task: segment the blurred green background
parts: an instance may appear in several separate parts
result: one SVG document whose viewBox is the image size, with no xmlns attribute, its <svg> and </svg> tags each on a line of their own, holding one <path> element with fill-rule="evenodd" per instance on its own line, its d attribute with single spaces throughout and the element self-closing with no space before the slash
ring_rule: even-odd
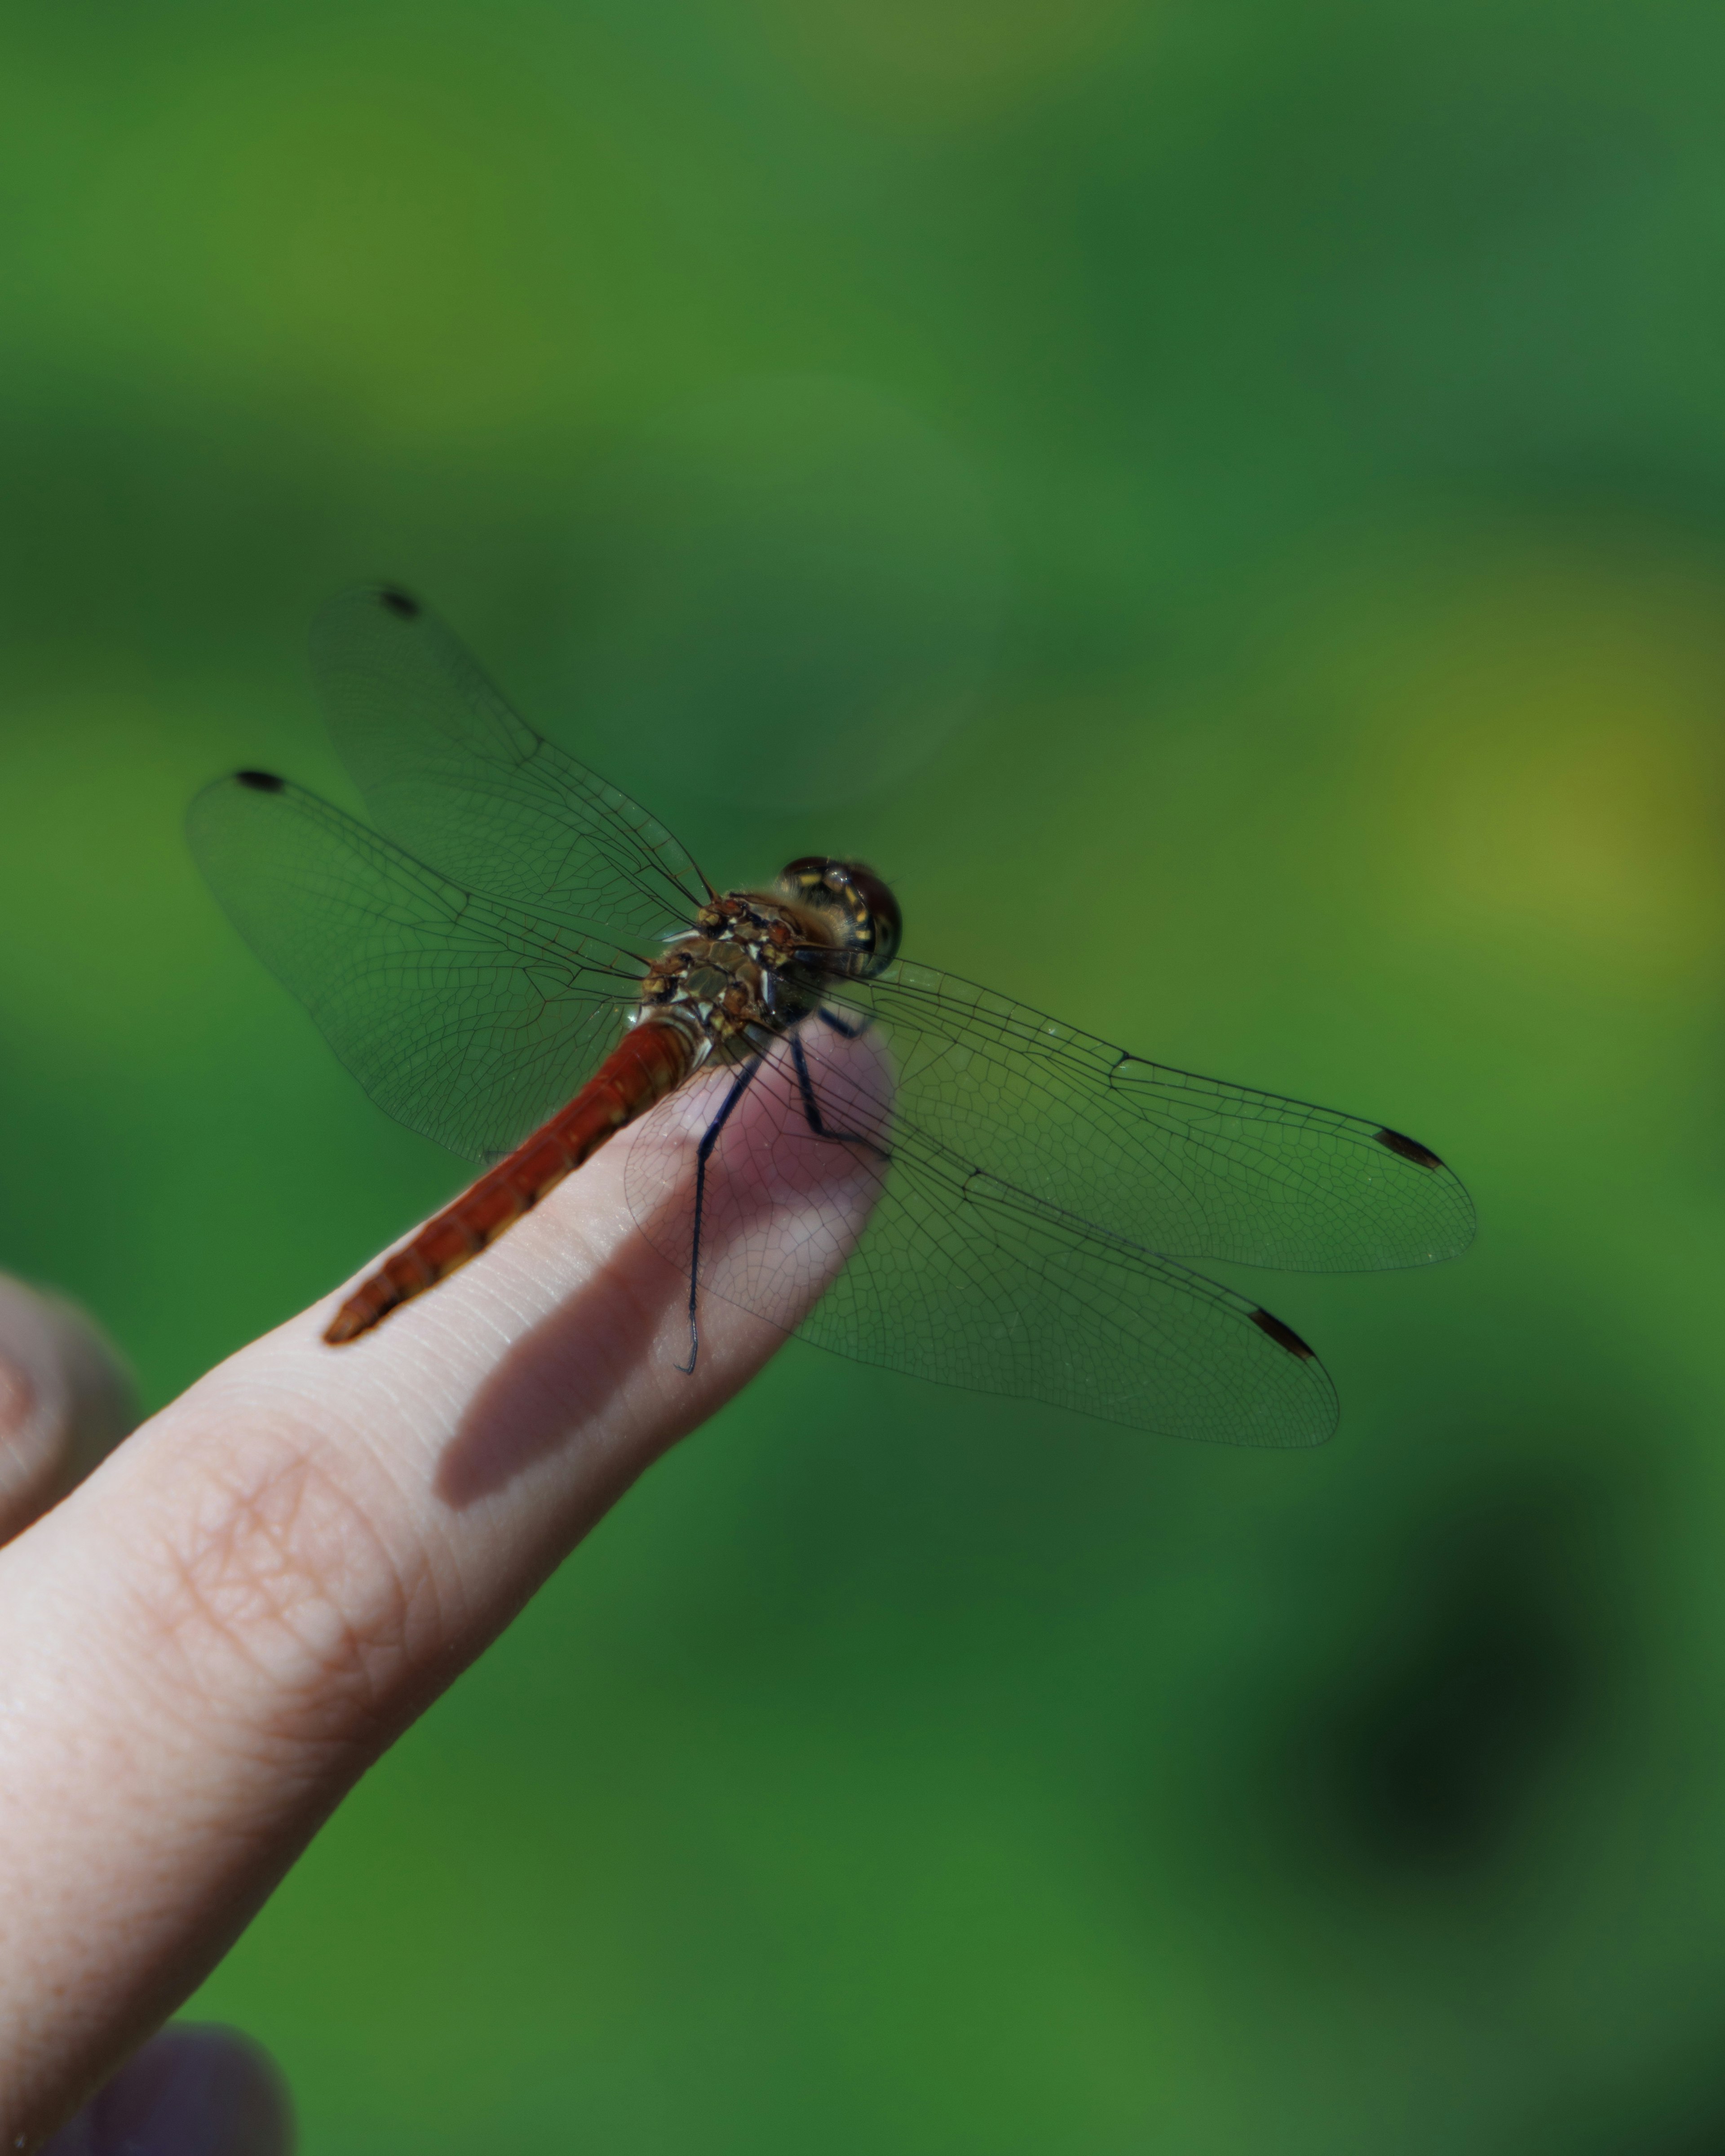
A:
<svg viewBox="0 0 1725 2156">
<path fill-rule="evenodd" d="M 896 1380 L 793 1346 L 742 1401 L 655 1472 L 333 1821 L 193 2009 L 251 2029 L 290 2072 L 313 2156 L 554 2150 L 922 2156 L 1725 2151 L 1725 900 L 1720 710 L 1725 696 L 1725 13 L 1697 0 L 1553 8 L 1524 0 L 433 0 L 91 2 L 0 17 L 0 1261 L 82 1296 L 136 1358 L 151 1404 L 336 1279 L 460 1182 L 459 1165 L 382 1121 L 227 927 L 185 855 L 182 808 L 212 774 L 259 763 L 349 799 L 310 696 L 303 631 L 331 590 L 382 573 L 434 598 L 533 718 L 665 817 L 721 884 L 811 850 L 864 854 L 901 891 L 913 951 L 1163 1060 L 1382 1117 L 1436 1146 L 1471 1183 L 1484 1226 L 1470 1258 L 1424 1276 L 1264 1279 L 1259 1291 L 1325 1354 L 1344 1401 L 1339 1438 L 1312 1457 L 1188 1449 Z"/>
</svg>

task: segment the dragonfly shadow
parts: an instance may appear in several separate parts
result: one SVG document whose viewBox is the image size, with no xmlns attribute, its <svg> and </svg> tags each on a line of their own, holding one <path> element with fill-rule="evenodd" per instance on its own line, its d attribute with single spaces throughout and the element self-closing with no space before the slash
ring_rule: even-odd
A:
<svg viewBox="0 0 1725 2156">
<path fill-rule="evenodd" d="M 662 1337 L 668 1314 L 684 1302 L 685 1280 L 640 1234 L 629 1235 L 593 1278 L 514 1342 L 468 1407 L 439 1463 L 434 1486 L 443 1501 L 459 1512 L 502 1490 L 540 1460 L 555 1453 L 603 1417 L 618 1393 Z M 616 1493 L 608 1489 L 594 1508 L 601 1511 Z"/>
</svg>

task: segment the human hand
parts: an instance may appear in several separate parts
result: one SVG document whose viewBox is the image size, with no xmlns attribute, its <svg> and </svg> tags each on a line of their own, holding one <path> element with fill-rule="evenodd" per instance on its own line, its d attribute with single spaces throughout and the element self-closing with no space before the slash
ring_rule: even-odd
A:
<svg viewBox="0 0 1725 2156">
<path fill-rule="evenodd" d="M 698 1368 L 687 1377 L 686 1284 L 637 1231 L 623 1194 L 625 1133 L 475 1265 L 352 1347 L 331 1351 L 318 1337 L 331 1305 L 300 1315 L 208 1373 L 0 1554 L 0 2148 L 37 2150 L 203 1979 L 358 1775 L 504 1626 L 585 1532 L 662 1450 L 721 1406 L 760 1366 L 783 1336 L 731 1304 L 706 1304 Z M 175 2030 L 141 2055 L 67 2130 L 67 2155 L 261 2156 L 286 2147 L 285 2110 L 268 2110 L 268 2066 L 219 2035 Z M 83 1321 L 13 1286 L 0 1301 L 0 1368 L 25 1372 L 42 1396 L 74 1400 Z M 99 1417 L 89 1433 L 24 1444 L 13 1481 L 13 1531 L 50 1498 L 75 1454 L 100 1451 Z M 139 2127 L 157 2086 L 205 2069 L 215 2137 L 196 2142 L 173 2120 Z M 835 1184 L 834 1204 L 860 1205 L 855 1187 Z M 25 1312 L 16 1335 L 3 1327 L 8 1306 Z"/>
</svg>

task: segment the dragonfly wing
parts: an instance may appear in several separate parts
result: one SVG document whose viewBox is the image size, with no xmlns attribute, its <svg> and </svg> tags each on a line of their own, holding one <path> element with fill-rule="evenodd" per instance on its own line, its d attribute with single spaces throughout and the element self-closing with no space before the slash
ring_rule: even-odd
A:
<svg viewBox="0 0 1725 2156">
<path fill-rule="evenodd" d="M 661 824 L 519 718 L 450 630 L 418 602 L 384 588 L 362 588 L 342 594 L 324 608 L 311 633 L 312 662 L 337 747 L 378 829 L 458 882 L 490 896 L 598 927 L 624 943 L 651 945 L 686 920 L 705 896 L 704 880 L 685 851 Z"/>
<path fill-rule="evenodd" d="M 1298 1337 L 1242 1296 L 990 1178 L 916 1122 L 873 1042 L 841 1041 L 807 1028 L 803 1036 L 809 1084 L 825 1136 L 815 1133 L 788 1044 L 778 1044 L 712 1149 L 704 1194 L 700 1296 L 721 1297 L 788 1329 L 796 1324 L 804 1284 L 843 1269 L 799 1334 L 845 1356 L 966 1389 L 1029 1399 L 1173 1437 L 1268 1446 L 1314 1445 L 1332 1434 L 1337 1411 L 1328 1376 Z M 694 1252 L 696 1152 L 736 1076 L 720 1070 L 701 1075 L 643 1124 L 627 1157 L 626 1188 L 635 1219 L 669 1264 L 686 1271 Z"/>
<path fill-rule="evenodd" d="M 403 1123 L 469 1158 L 488 1159 L 508 1151 L 570 1097 L 617 1039 L 638 969 L 616 949 L 462 888 L 320 799 L 280 780 L 253 773 L 213 783 L 193 802 L 187 828 L 194 855 L 230 917 L 260 957 L 308 1009 L 336 1054 L 378 1106 Z"/>
<path fill-rule="evenodd" d="M 1323 1367 L 1296 1334 L 1245 1298 L 1179 1265 L 1084 1227 L 982 1178 L 955 1204 L 947 1161 L 903 1143 L 852 1260 L 801 1330 L 803 1337 L 845 1355 L 971 1389 L 1033 1399 L 1171 1437 L 1260 1446 L 1302 1447 L 1324 1442 L 1337 1424 L 1336 1394 Z"/>
<path fill-rule="evenodd" d="M 1151 1063 L 970 983 L 901 962 L 873 980 L 845 983 L 832 998 L 853 1023 L 870 1023 L 892 1042 L 900 1118 L 1006 1186 L 1164 1257 L 1240 1262 L 1288 1270 L 1376 1270 L 1426 1264 L 1460 1255 L 1474 1235 L 1474 1208 L 1461 1181 L 1426 1147 L 1376 1122 Z"/>
</svg>

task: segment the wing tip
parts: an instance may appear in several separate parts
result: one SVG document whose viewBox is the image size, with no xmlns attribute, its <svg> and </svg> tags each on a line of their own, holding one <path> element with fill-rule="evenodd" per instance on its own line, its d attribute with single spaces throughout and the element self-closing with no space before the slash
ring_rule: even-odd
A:
<svg viewBox="0 0 1725 2156">
<path fill-rule="evenodd" d="M 1317 1363 L 1316 1353 L 1307 1342 L 1282 1321 L 1260 1306 L 1251 1310 L 1251 1319 L 1270 1338 L 1290 1353 L 1304 1362 Z"/>
<path fill-rule="evenodd" d="M 1250 1441 L 1286 1450 L 1312 1450 L 1329 1441 L 1340 1423 L 1340 1407 L 1332 1383 L 1315 1351 L 1303 1337 L 1271 1312 L 1259 1306 L 1249 1312 L 1251 1322 L 1300 1368 L 1300 1404 L 1289 1417 L 1279 1418 L 1276 1428 L 1264 1435 L 1255 1435 Z M 1283 1398 L 1284 1409 L 1291 1408 L 1292 1403 Z"/>
<path fill-rule="evenodd" d="M 1374 1134 L 1376 1141 L 1399 1157 L 1433 1172 L 1443 1171 L 1446 1165 L 1438 1155 L 1416 1140 L 1387 1127 L 1382 1127 Z"/>
<path fill-rule="evenodd" d="M 249 767 L 227 773 L 208 783 L 193 796 L 185 809 L 184 830 L 195 854 L 202 860 L 203 846 L 231 828 L 230 819 L 236 812 L 234 805 L 245 794 L 277 795 L 290 791 L 290 783 L 277 774 Z"/>
<path fill-rule="evenodd" d="M 326 599 L 314 617 L 309 639 L 315 660 L 324 646 L 351 628 L 355 617 L 393 617 L 398 623 L 418 623 L 427 616 L 427 608 L 416 593 L 393 581 L 382 578 L 340 588 Z"/>
</svg>

